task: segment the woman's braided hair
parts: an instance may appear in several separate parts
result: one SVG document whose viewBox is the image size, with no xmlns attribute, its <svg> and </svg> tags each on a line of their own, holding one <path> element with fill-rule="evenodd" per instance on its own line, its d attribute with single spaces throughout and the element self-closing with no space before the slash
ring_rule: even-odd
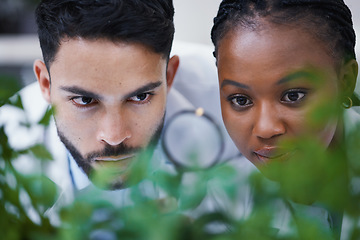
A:
<svg viewBox="0 0 360 240">
<path fill-rule="evenodd" d="M 302 27 L 319 37 L 326 45 L 330 46 L 332 54 L 338 59 L 345 59 L 345 61 L 355 58 L 355 32 L 354 32 L 351 12 L 343 0 L 223 0 L 220 5 L 218 13 L 214 20 L 214 25 L 211 32 L 212 40 L 215 46 L 215 55 L 216 55 L 219 43 L 229 30 L 234 28 L 239 25 L 248 28 L 253 28 L 258 24 L 257 19 L 261 18 L 276 24 L 290 24 Z"/>
<path fill-rule="evenodd" d="M 299 26 L 315 36 L 325 44 L 336 62 L 348 61 L 356 58 L 355 53 L 355 46 L 356 38 L 352 20 L 352 13 L 343 0 L 223 0 L 220 5 L 218 13 L 214 20 L 214 24 L 211 33 L 211 37 L 215 47 L 214 55 L 216 58 L 220 42 L 227 33 L 231 30 L 240 27 L 251 29 L 255 29 L 261 24 L 260 19 L 275 24 L 294 26 Z M 352 97 L 355 106 L 360 104 L 359 97 L 354 93 Z"/>
</svg>

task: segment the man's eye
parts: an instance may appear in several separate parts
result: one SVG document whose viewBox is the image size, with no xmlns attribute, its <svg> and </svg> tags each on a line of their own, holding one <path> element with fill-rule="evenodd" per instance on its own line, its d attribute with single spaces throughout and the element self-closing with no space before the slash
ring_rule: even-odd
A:
<svg viewBox="0 0 360 240">
<path fill-rule="evenodd" d="M 92 98 L 88 97 L 81 96 L 83 97 L 77 97 L 70 99 L 77 105 L 82 106 L 86 106 L 91 104 L 95 102 L 96 101 Z"/>
<path fill-rule="evenodd" d="M 281 101 L 286 102 L 291 102 L 289 103 L 297 102 L 301 100 L 306 96 L 306 92 L 304 91 L 289 91 L 291 92 L 287 92 L 281 99 Z"/>
<path fill-rule="evenodd" d="M 236 95 L 229 98 L 229 99 L 231 103 L 235 106 L 240 107 L 245 107 L 252 104 L 252 101 L 247 97 L 240 95 L 238 96 Z"/>
<path fill-rule="evenodd" d="M 130 98 L 129 100 L 137 103 L 142 103 L 147 102 L 152 98 L 150 97 L 154 94 L 150 93 L 142 93 Z"/>
</svg>

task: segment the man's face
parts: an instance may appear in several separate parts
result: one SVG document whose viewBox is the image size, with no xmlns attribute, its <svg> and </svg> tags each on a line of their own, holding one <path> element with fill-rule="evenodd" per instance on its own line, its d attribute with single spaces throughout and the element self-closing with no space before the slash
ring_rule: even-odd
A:
<svg viewBox="0 0 360 240">
<path fill-rule="evenodd" d="M 126 179 L 126 174 L 123 174 L 134 160 L 152 143 L 156 143 L 162 128 L 166 102 L 167 91 L 171 82 L 167 82 L 167 60 L 160 54 L 155 53 L 140 44 L 115 43 L 105 40 L 97 40 L 91 41 L 78 38 L 62 41 L 58 52 L 50 67 L 49 83 L 47 80 L 45 69 L 42 77 L 35 64 L 35 70 L 44 96 L 55 108 L 55 121 L 60 138 L 80 166 L 88 176 L 103 166 L 115 167 L 119 177 L 111 183 L 112 187 L 121 187 Z"/>
</svg>

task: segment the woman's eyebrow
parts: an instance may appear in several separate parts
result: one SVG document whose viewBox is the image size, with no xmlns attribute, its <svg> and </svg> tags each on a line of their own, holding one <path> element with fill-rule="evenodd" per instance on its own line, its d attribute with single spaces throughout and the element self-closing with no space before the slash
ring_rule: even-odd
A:
<svg viewBox="0 0 360 240">
<path fill-rule="evenodd" d="M 305 79 L 311 79 L 316 77 L 317 76 L 313 73 L 306 71 L 299 71 L 294 73 L 293 73 L 279 80 L 276 84 L 278 85 L 286 83 L 290 81 L 292 81 L 300 78 Z"/>
<path fill-rule="evenodd" d="M 248 85 L 237 82 L 232 80 L 226 79 L 222 82 L 222 83 L 220 87 L 221 89 L 226 86 L 229 85 L 235 86 L 241 88 L 246 89 L 250 89 L 250 87 Z"/>
</svg>

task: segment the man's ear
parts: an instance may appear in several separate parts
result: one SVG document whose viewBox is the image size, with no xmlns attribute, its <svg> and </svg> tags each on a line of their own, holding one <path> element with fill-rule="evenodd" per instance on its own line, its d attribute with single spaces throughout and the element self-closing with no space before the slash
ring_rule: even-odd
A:
<svg viewBox="0 0 360 240">
<path fill-rule="evenodd" d="M 173 83 L 173 81 L 174 79 L 179 66 L 179 61 L 180 63 L 179 57 L 176 55 L 174 55 L 174 56 L 170 58 L 168 63 L 166 76 L 167 80 L 167 91 L 169 92 L 170 89 Z"/>
<path fill-rule="evenodd" d="M 49 103 L 51 102 L 50 97 L 50 89 L 51 85 L 50 80 L 50 76 L 47 68 L 44 62 L 40 60 L 37 60 L 34 62 L 33 69 L 38 82 L 43 96 L 45 100 Z"/>
<path fill-rule="evenodd" d="M 353 59 L 344 64 L 341 71 L 341 84 L 340 86 L 341 90 L 346 97 L 351 97 L 354 91 L 356 84 L 357 77 L 358 73 L 358 64 L 356 60 L 354 59 Z"/>
</svg>

